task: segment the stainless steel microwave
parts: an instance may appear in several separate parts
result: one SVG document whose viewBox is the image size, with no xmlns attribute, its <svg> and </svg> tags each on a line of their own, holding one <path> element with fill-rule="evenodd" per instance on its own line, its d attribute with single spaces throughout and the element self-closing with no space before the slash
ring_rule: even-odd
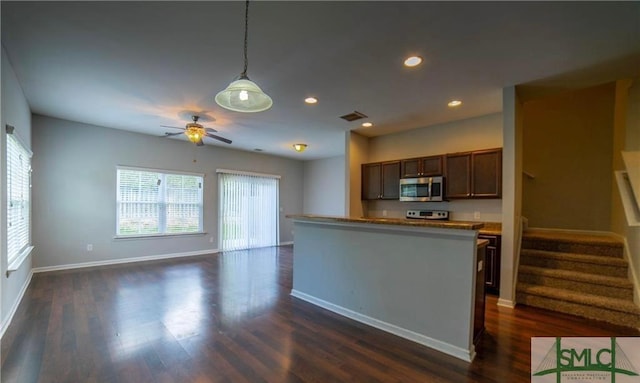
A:
<svg viewBox="0 0 640 383">
<path fill-rule="evenodd" d="M 441 175 L 437 177 L 430 177 L 412 178 L 400 179 L 400 201 L 413 201 L 420 202 L 443 201 L 444 193 L 444 179 Z"/>
</svg>

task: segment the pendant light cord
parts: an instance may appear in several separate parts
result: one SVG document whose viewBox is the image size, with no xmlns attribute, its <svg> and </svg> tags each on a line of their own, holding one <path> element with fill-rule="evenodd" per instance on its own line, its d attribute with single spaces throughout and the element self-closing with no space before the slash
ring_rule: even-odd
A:
<svg viewBox="0 0 640 383">
<path fill-rule="evenodd" d="M 245 11 L 245 20 L 244 41 L 244 69 L 240 77 L 243 78 L 248 78 L 247 76 L 248 60 L 247 54 L 248 40 L 248 16 L 249 4 L 249 0 L 246 0 Z"/>
</svg>

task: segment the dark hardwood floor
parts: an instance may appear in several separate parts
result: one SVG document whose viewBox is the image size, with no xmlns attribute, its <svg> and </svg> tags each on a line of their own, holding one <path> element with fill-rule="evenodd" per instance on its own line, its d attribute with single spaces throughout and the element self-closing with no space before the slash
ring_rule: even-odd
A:
<svg viewBox="0 0 640 383">
<path fill-rule="evenodd" d="M 11 324 L 1 342 L 1 381 L 9 382 L 279 382 L 530 382 L 530 337 L 538 336 L 638 336 L 638 331 L 526 307 L 518 307 L 514 310 L 498 307 L 494 296 L 487 297 L 486 330 L 479 345 L 477 358 L 471 364 L 339 316 L 289 296 L 292 280 L 292 247 L 278 247 L 171 260 L 36 274 Z"/>
</svg>

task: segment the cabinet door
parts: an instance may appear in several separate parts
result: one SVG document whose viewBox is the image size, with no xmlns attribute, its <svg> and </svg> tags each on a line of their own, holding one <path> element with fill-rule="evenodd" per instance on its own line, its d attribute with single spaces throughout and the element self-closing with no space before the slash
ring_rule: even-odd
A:
<svg viewBox="0 0 640 383">
<path fill-rule="evenodd" d="M 400 161 L 394 161 L 392 162 L 382 163 L 382 192 L 381 199 L 392 199 L 399 200 L 399 191 L 400 169 Z"/>
<path fill-rule="evenodd" d="M 498 198 L 501 196 L 502 186 L 501 178 L 502 172 L 501 150 L 492 150 L 488 151 L 472 152 L 472 196 L 475 198 Z"/>
<path fill-rule="evenodd" d="M 473 333 L 473 341 L 474 345 L 477 345 L 484 330 L 485 318 L 485 308 L 486 304 L 485 299 L 485 278 L 486 262 L 485 258 L 486 252 L 486 247 L 479 247 L 477 250 L 477 255 L 476 276 L 474 304 L 475 306 L 474 312 Z M 482 262 L 483 266 L 479 267 Z"/>
<path fill-rule="evenodd" d="M 500 278 L 500 240 L 501 236 L 479 235 L 478 238 L 490 240 L 486 250 L 486 257 L 485 284 L 487 293 L 495 294 L 499 294 Z"/>
<path fill-rule="evenodd" d="M 377 163 L 373 164 L 362 164 L 362 200 L 372 200 L 381 198 L 382 191 L 381 190 L 381 163 Z"/>
<path fill-rule="evenodd" d="M 446 198 L 450 199 L 455 198 L 469 198 L 471 195 L 471 184 L 470 180 L 471 164 L 471 153 L 462 153 L 460 154 L 451 154 L 446 156 L 446 177 L 445 181 L 446 185 Z"/>
<path fill-rule="evenodd" d="M 427 157 L 420 159 L 420 172 L 421 176 L 439 176 L 443 174 L 443 165 L 442 156 L 433 156 L 431 157 Z"/>
<path fill-rule="evenodd" d="M 416 159 L 407 159 L 401 161 L 401 177 L 405 178 L 420 177 L 420 163 L 422 159 L 414 158 Z"/>
</svg>

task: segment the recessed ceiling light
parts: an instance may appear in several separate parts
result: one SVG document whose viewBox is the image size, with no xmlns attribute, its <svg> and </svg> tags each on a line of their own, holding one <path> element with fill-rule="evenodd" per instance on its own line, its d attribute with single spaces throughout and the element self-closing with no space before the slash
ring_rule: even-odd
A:
<svg viewBox="0 0 640 383">
<path fill-rule="evenodd" d="M 413 56 L 406 58 L 404 62 L 404 65 L 408 67 L 414 67 L 422 63 L 423 60 L 422 57 L 418 56 Z"/>
<path fill-rule="evenodd" d="M 362 123 L 362 126 L 365 127 L 369 127 L 373 126 L 373 123 L 369 122 L 366 122 Z"/>
<path fill-rule="evenodd" d="M 306 102 L 304 103 L 311 104 L 316 104 L 318 101 L 318 99 L 314 97 L 307 97 L 304 101 Z"/>
<path fill-rule="evenodd" d="M 462 103 L 462 101 L 458 100 L 453 100 L 448 103 L 449 108 L 450 107 L 456 107 L 461 105 Z"/>
</svg>

